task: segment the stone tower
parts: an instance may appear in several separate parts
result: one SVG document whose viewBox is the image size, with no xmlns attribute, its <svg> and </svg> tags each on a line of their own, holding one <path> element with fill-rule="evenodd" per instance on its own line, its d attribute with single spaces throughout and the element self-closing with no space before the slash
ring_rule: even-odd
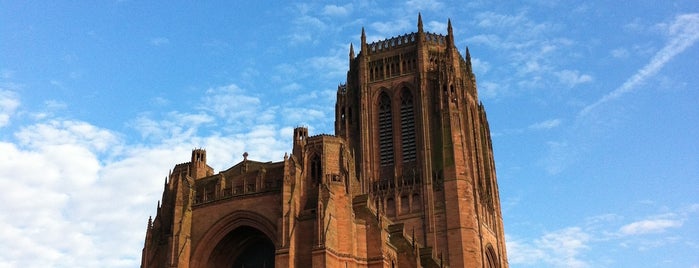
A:
<svg viewBox="0 0 699 268">
<path fill-rule="evenodd" d="M 461 55 L 455 46 L 452 26 L 449 20 L 446 36 L 424 32 L 420 15 L 416 32 L 368 44 L 363 30 L 361 38 L 361 52 L 355 57 L 351 46 L 347 82 L 338 89 L 336 109 L 336 135 L 345 139 L 355 155 L 356 167 L 363 193 L 367 193 L 384 209 L 383 213 L 394 222 L 404 223 L 406 229 L 414 231 L 418 242 L 429 247 L 452 267 L 507 267 L 505 242 L 489 127 L 483 106 L 479 101 L 468 49 Z"/>
<path fill-rule="evenodd" d="M 351 44 L 346 82 L 338 87 L 335 120 L 335 135 L 309 135 L 307 127 L 299 127 L 294 130 L 292 151 L 279 162 L 261 162 L 250 160 L 247 153 L 243 154 L 243 161 L 217 174 L 206 163 L 206 152 L 201 149 L 193 150 L 190 162 L 176 165 L 166 182 L 156 217 L 149 220 L 142 257 L 142 267 L 466 267 L 508 267 L 502 219 L 489 129 L 483 105 L 479 101 L 468 48 L 463 57 L 455 46 L 450 20 L 446 35 L 425 32 L 419 15 L 416 32 L 369 43 L 362 28 L 360 52 L 356 55 Z"/>
</svg>

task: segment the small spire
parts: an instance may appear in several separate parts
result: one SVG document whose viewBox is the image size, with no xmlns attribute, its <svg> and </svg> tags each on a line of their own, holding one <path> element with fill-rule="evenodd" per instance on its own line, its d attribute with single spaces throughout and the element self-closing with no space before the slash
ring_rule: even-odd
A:
<svg viewBox="0 0 699 268">
<path fill-rule="evenodd" d="M 365 45 L 366 43 L 366 36 L 364 27 L 362 27 L 361 35 L 361 39 L 362 45 Z"/>
<path fill-rule="evenodd" d="M 448 27 L 447 42 L 447 46 L 451 48 L 455 47 L 454 40 L 454 36 L 451 21 L 452 20 L 448 19 Z"/>
<path fill-rule="evenodd" d="M 355 57 L 355 55 L 353 45 L 354 44 L 350 43 L 350 50 L 349 55 L 350 61 L 354 59 Z"/>
<path fill-rule="evenodd" d="M 471 58 L 468 46 L 466 48 L 466 63 L 470 71 L 472 69 Z"/>
<path fill-rule="evenodd" d="M 420 11 L 418 14 L 418 32 L 423 32 L 423 25 Z"/>
<path fill-rule="evenodd" d="M 448 35 L 453 35 L 452 25 L 451 22 L 450 17 L 448 20 Z"/>
</svg>

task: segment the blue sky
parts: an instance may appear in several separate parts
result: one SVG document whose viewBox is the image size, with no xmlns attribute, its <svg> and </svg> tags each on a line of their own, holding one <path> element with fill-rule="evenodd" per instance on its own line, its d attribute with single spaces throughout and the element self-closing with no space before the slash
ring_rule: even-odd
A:
<svg viewBox="0 0 699 268">
<path fill-rule="evenodd" d="M 206 147 L 210 164 L 217 172 L 238 163 L 246 151 L 252 160 L 279 161 L 291 148 L 292 128 L 306 124 L 312 134 L 333 133 L 334 96 L 338 84 L 345 80 L 350 42 L 358 47 L 362 26 L 370 42 L 415 31 L 417 15 L 421 11 L 426 31 L 446 34 L 447 18 L 451 18 L 459 50 L 471 52 L 481 100 L 485 104 L 491 128 L 511 267 L 699 267 L 699 122 L 699 3 L 695 1 L 467 1 L 414 0 L 400 3 L 365 1 L 330 2 L 216 1 L 174 3 L 170 1 L 0 1 L 0 184 L 5 189 L 0 197 L 0 247 L 0 267 L 138 267 L 148 216 L 154 214 L 165 176 L 175 164 L 188 161 L 191 148 Z"/>
</svg>

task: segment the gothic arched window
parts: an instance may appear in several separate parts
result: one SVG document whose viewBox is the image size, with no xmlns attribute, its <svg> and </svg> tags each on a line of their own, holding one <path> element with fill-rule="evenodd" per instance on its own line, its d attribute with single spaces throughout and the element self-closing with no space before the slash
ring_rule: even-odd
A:
<svg viewBox="0 0 699 268">
<path fill-rule="evenodd" d="M 378 109 L 379 111 L 378 115 L 379 147 L 379 153 L 380 165 L 383 166 L 391 165 L 394 163 L 393 150 L 392 116 L 391 111 L 391 101 L 389 97 L 386 93 L 380 93 Z"/>
<path fill-rule="evenodd" d="M 403 162 L 412 162 L 416 160 L 416 135 L 413 99 L 412 95 L 408 89 L 404 87 L 401 97 L 401 107 L 400 112 L 401 126 L 402 154 Z"/>
<path fill-rule="evenodd" d="M 499 268 L 499 265 L 496 253 L 495 253 L 493 248 L 491 247 L 493 246 L 488 245 L 486 249 L 486 263 L 485 267 L 488 268 Z"/>
</svg>

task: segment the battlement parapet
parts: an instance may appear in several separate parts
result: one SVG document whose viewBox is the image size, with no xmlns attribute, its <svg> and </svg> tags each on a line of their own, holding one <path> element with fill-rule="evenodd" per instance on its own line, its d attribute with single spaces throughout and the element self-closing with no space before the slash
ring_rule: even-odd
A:
<svg viewBox="0 0 699 268">
<path fill-rule="evenodd" d="M 389 51 L 390 50 L 415 44 L 418 40 L 416 32 L 406 34 L 382 40 L 377 41 L 367 44 L 368 51 L 367 52 L 368 54 L 372 54 Z M 425 32 L 425 42 L 440 45 L 446 45 L 446 36 L 439 34 Z"/>
</svg>

